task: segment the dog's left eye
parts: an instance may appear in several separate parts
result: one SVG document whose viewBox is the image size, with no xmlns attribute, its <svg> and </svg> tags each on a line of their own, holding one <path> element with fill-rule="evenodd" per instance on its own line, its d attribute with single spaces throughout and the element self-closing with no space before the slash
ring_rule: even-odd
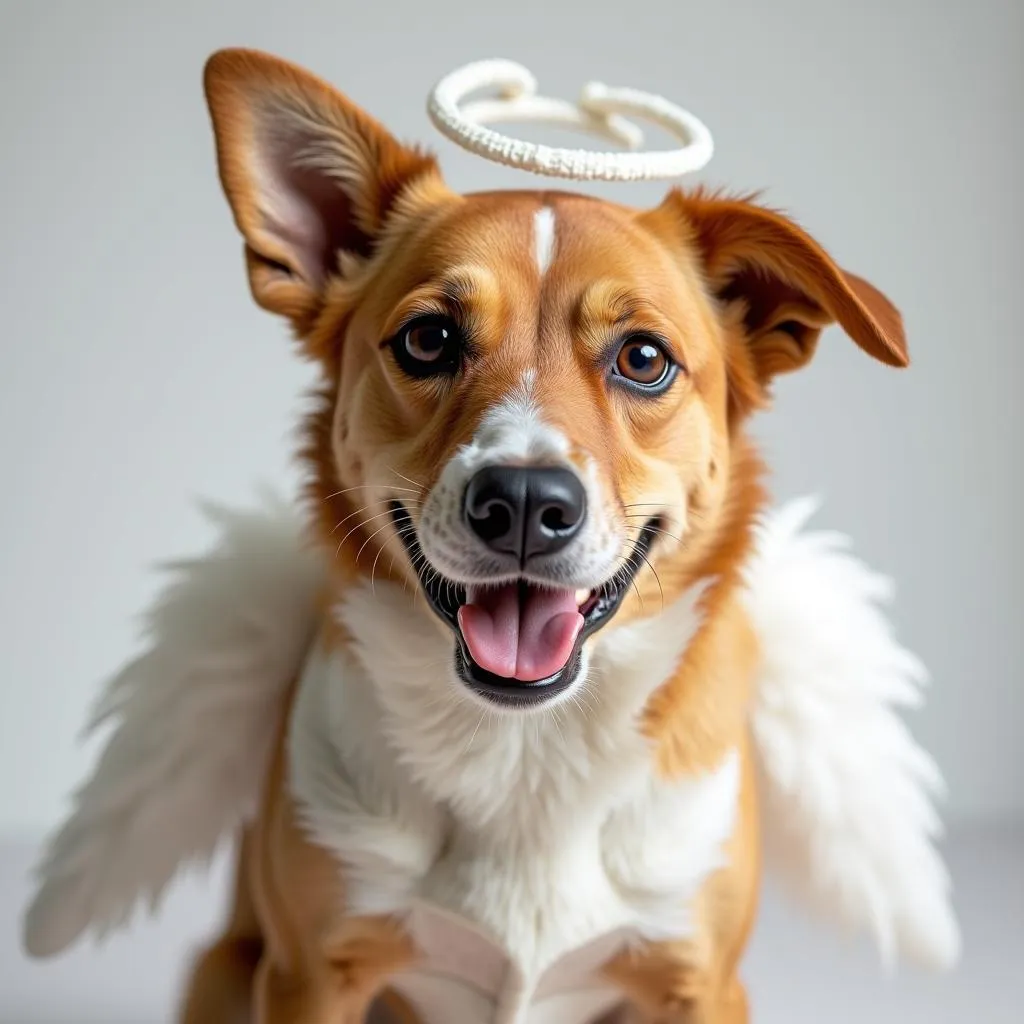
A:
<svg viewBox="0 0 1024 1024">
<path fill-rule="evenodd" d="M 416 377 L 423 377 L 455 373 L 460 366 L 464 341 L 461 330 L 456 323 L 447 317 L 435 316 L 424 316 L 416 319 L 405 325 L 393 340 L 391 346 L 400 367 L 407 373 Z"/>
<path fill-rule="evenodd" d="M 659 391 L 668 386 L 675 374 L 676 365 L 658 341 L 646 335 L 632 335 L 624 341 L 617 355 L 613 371 L 614 375 L 621 378 L 630 384 L 648 391 Z"/>
</svg>

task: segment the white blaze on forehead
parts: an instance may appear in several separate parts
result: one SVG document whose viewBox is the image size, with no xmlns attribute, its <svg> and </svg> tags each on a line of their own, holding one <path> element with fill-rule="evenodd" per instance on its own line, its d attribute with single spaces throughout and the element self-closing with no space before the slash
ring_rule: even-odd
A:
<svg viewBox="0 0 1024 1024">
<path fill-rule="evenodd" d="M 534 216 L 534 236 L 535 256 L 539 272 L 543 276 L 550 266 L 554 256 L 556 239 L 554 210 L 546 206 L 538 210 Z"/>
</svg>

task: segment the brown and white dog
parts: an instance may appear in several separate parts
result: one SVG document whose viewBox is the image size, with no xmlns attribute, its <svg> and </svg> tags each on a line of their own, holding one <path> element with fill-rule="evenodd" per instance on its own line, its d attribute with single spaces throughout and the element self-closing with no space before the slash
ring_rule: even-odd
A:
<svg viewBox="0 0 1024 1024">
<path fill-rule="evenodd" d="M 640 211 L 562 191 L 453 194 L 430 156 L 404 146 L 331 86 L 271 56 L 236 49 L 212 56 L 205 77 L 223 185 L 243 239 L 252 293 L 261 307 L 285 317 L 324 381 L 304 432 L 311 544 L 301 545 L 279 515 L 223 516 L 223 547 L 190 567 L 155 612 L 153 647 L 116 680 L 100 713 L 122 722 L 43 866 L 43 888 L 27 919 L 27 946 L 38 955 L 59 951 L 87 927 L 118 924 L 141 893 L 159 893 L 185 858 L 207 853 L 226 832 L 241 835 L 235 902 L 226 934 L 198 961 L 182 1016 L 186 1024 L 354 1024 L 370 1019 L 456 1024 L 587 1024 L 599 1020 L 731 1024 L 748 1020 L 738 965 L 754 919 L 762 864 L 759 810 L 807 889 L 851 921 L 872 926 L 886 951 L 944 965 L 957 954 L 943 868 L 931 846 L 933 769 L 889 709 L 915 690 L 919 670 L 873 609 L 878 580 L 827 542 L 797 536 L 802 510 L 764 521 L 763 466 L 744 431 L 749 414 L 765 406 L 773 376 L 805 366 L 824 327 L 836 321 L 865 353 L 893 367 L 908 362 L 900 315 L 878 290 L 845 270 L 792 221 L 747 199 L 672 190 L 658 208 Z"/>
</svg>

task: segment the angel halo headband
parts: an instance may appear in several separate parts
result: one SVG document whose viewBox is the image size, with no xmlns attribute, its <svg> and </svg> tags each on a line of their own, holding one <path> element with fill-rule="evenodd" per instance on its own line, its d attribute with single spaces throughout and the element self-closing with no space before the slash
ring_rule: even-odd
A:
<svg viewBox="0 0 1024 1024">
<path fill-rule="evenodd" d="M 596 82 L 585 84 L 578 104 L 538 95 L 536 78 L 523 66 L 512 61 L 495 59 L 473 62 L 448 74 L 433 88 L 428 101 L 428 113 L 435 126 L 454 143 L 485 159 L 547 176 L 583 180 L 628 181 L 674 178 L 703 168 L 711 158 L 714 149 L 710 131 L 698 118 L 662 97 L 630 88 L 612 88 Z M 527 142 L 486 127 L 487 123 L 532 121 L 581 128 L 625 147 L 625 151 L 601 151 L 553 147 Z M 623 115 L 644 118 L 665 128 L 681 141 L 680 148 L 642 151 L 643 131 Z M 497 96 L 463 102 L 469 94 L 488 87 L 497 89 Z"/>
</svg>

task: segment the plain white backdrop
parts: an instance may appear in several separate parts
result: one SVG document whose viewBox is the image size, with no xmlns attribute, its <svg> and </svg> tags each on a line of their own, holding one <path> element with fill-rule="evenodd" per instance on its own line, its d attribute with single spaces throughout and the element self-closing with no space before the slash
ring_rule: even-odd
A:
<svg viewBox="0 0 1024 1024">
<path fill-rule="evenodd" d="M 787 208 L 846 265 L 886 290 L 906 314 L 914 366 L 901 374 L 872 363 L 836 330 L 828 332 L 810 369 L 780 384 L 776 408 L 757 425 L 773 464 L 780 498 L 815 490 L 826 499 L 819 523 L 851 532 L 861 553 L 899 581 L 894 615 L 902 635 L 933 669 L 933 691 L 911 725 L 947 772 L 950 816 L 960 820 L 1024 814 L 1024 641 L 1021 525 L 1022 356 L 1024 8 L 1018 0 L 848 2 L 632 0 L 625 4 L 394 0 L 387 3 L 34 3 L 0 3 L 0 339 L 0 432 L 2 571 L 0 575 L 0 832 L 35 837 L 54 824 L 93 751 L 75 740 L 100 681 L 135 650 L 136 616 L 154 590 L 152 562 L 193 551 L 207 539 L 194 497 L 246 502 L 259 480 L 292 490 L 291 434 L 310 373 L 294 359 L 284 327 L 250 303 L 238 239 L 219 189 L 199 77 L 205 57 L 218 46 L 247 45 L 273 50 L 329 78 L 403 137 L 436 146 L 454 186 L 469 190 L 539 183 L 464 155 L 436 137 L 424 114 L 425 92 L 442 73 L 473 58 L 504 55 L 531 66 L 548 94 L 571 96 L 588 77 L 662 92 L 698 113 L 714 132 L 718 152 L 701 179 L 743 190 L 765 188 L 768 201 Z M 637 206 L 658 201 L 660 185 L 599 188 Z"/>
</svg>

